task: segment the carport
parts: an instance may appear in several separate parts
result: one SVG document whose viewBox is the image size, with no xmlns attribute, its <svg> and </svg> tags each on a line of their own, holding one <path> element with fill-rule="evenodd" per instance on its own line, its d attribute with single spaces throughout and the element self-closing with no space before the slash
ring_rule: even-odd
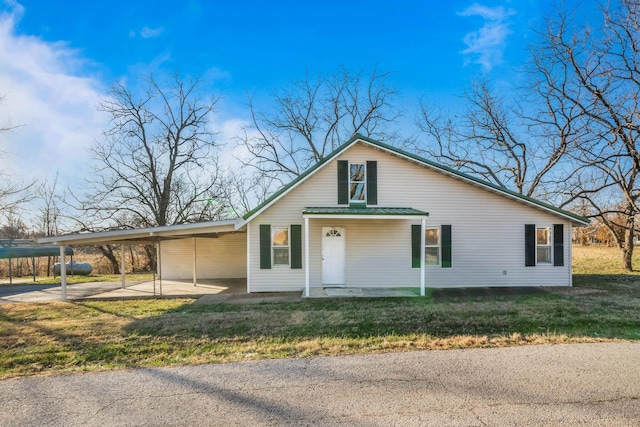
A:
<svg viewBox="0 0 640 427">
<path fill-rule="evenodd" d="M 246 256 L 246 238 L 236 235 L 241 234 L 246 235 L 246 226 L 244 220 L 237 219 L 134 229 L 116 230 L 92 233 L 82 233 L 40 238 L 38 243 L 58 246 L 62 265 L 66 262 L 65 257 L 68 246 L 95 245 L 109 244 L 114 245 L 120 245 L 121 254 L 121 288 L 125 288 L 126 277 L 125 272 L 125 254 L 126 245 L 137 244 L 151 244 L 155 247 L 157 256 L 157 269 L 154 273 L 154 286 L 155 288 L 156 273 L 159 281 L 160 295 L 162 295 L 162 283 L 163 277 L 172 277 L 176 274 L 174 270 L 176 265 L 181 265 L 181 276 L 185 275 L 185 265 L 189 265 L 190 275 L 194 286 L 197 285 L 198 271 L 205 271 L 211 274 L 210 266 L 216 262 L 207 255 L 207 249 L 217 248 L 220 255 L 228 252 L 224 246 L 226 241 L 234 237 L 236 252 L 244 247 L 243 255 Z M 61 272 L 61 300 L 66 301 L 66 288 L 67 284 L 66 271 L 62 267 Z M 170 268 L 163 276 L 163 264 L 168 261 Z M 163 254 L 180 258 L 163 260 Z M 243 272 L 246 278 L 246 261 L 244 261 Z M 199 250 L 199 246 L 205 246 L 205 251 Z M 170 249 L 180 247 L 180 251 Z M 238 275 L 238 267 L 234 272 Z"/>
<path fill-rule="evenodd" d="M 55 245 L 51 246 L 44 246 L 35 244 L 33 240 L 17 239 L 7 239 L 5 240 L 0 240 L 0 259 L 8 259 L 9 277 L 10 286 L 13 282 L 12 260 L 19 258 L 31 258 L 34 283 L 36 279 L 35 257 L 40 257 L 59 256 L 58 248 Z M 72 262 L 74 253 L 71 247 L 65 248 L 65 255 L 71 256 Z"/>
</svg>

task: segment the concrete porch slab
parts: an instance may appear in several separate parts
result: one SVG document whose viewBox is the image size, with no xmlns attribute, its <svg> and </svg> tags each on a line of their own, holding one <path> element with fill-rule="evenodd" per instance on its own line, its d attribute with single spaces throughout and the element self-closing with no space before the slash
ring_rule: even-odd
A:
<svg viewBox="0 0 640 427">
<path fill-rule="evenodd" d="M 420 296 L 419 288 L 336 288 L 328 288 L 314 287 L 310 289 L 309 298 L 374 298 L 397 297 L 416 297 Z"/>
<path fill-rule="evenodd" d="M 348 296 L 359 297 L 363 296 L 363 290 L 360 288 L 325 288 L 324 290 L 327 295 L 332 297 L 337 296 Z"/>
<path fill-rule="evenodd" d="M 242 294 L 246 295 L 246 279 L 199 279 L 195 286 L 191 280 L 160 280 L 138 283 L 130 285 L 126 285 L 124 289 L 120 288 L 103 293 L 89 296 L 87 299 L 128 299 L 156 297 L 199 297 L 205 295 L 218 295 L 223 298 L 238 294 Z"/>
</svg>

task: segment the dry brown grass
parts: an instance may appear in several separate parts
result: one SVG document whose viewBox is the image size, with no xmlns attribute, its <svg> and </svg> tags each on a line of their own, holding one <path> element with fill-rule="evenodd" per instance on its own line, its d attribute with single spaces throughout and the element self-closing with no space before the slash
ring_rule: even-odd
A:
<svg viewBox="0 0 640 427">
<path fill-rule="evenodd" d="M 191 300 L 164 300 L 0 305 L 0 377 L 80 371 L 206 363 L 220 363 L 256 359 L 419 350 L 434 350 L 611 341 L 640 339 L 640 276 L 633 274 L 612 274 L 610 269 L 601 274 L 586 274 L 597 263 L 612 263 L 616 258 L 616 250 L 589 247 L 575 249 L 577 271 L 583 272 L 574 276 L 574 288 L 550 288 L 544 293 L 517 295 L 438 298 L 316 300 L 299 303 L 193 305 Z"/>
<path fill-rule="evenodd" d="M 622 252 L 616 247 L 611 247 L 596 245 L 585 246 L 579 245 L 573 245 L 572 249 L 573 269 L 573 274 L 627 274 L 622 265 Z M 640 269 L 640 246 L 634 251 L 633 262 L 636 268 Z"/>
</svg>

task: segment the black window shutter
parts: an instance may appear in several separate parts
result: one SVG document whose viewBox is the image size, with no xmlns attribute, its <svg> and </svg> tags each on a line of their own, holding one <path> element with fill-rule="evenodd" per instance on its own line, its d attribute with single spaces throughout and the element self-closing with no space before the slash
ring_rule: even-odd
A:
<svg viewBox="0 0 640 427">
<path fill-rule="evenodd" d="M 442 253 L 442 257 L 441 268 L 452 268 L 452 258 L 451 225 L 441 225 L 441 232 L 442 234 L 441 239 Z"/>
<path fill-rule="evenodd" d="M 301 229 L 301 225 L 296 225 L 292 224 L 290 227 L 291 251 L 291 269 L 302 269 L 302 246 Z"/>
<path fill-rule="evenodd" d="M 377 161 L 366 161 L 366 182 L 367 190 L 366 188 L 367 198 L 367 205 L 378 205 L 377 196 Z"/>
<path fill-rule="evenodd" d="M 563 224 L 553 224 L 553 258 L 554 266 L 564 266 L 564 229 Z"/>
<path fill-rule="evenodd" d="M 421 252 L 421 225 L 411 225 L 412 254 L 412 268 L 420 268 L 421 264 L 420 260 Z"/>
<path fill-rule="evenodd" d="M 337 160 L 338 174 L 338 204 L 349 204 L 349 172 L 348 161 L 342 160 Z"/>
<path fill-rule="evenodd" d="M 268 224 L 260 224 L 260 243 L 259 241 L 260 249 L 260 269 L 271 269 L 271 226 Z"/>
<path fill-rule="evenodd" d="M 535 242 L 536 234 L 536 228 L 535 224 L 525 224 L 525 266 L 535 266 L 535 262 L 536 240 Z"/>
</svg>

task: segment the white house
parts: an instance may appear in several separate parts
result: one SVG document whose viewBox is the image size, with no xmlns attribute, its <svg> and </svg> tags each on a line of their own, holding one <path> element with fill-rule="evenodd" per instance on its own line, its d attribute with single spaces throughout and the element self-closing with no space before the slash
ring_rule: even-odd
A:
<svg viewBox="0 0 640 427">
<path fill-rule="evenodd" d="M 226 221 L 44 238 L 41 242 L 62 245 L 107 242 L 159 241 L 163 279 L 246 278 L 248 292 L 308 291 L 315 287 L 420 287 L 423 295 L 425 287 L 546 286 L 571 286 L 571 227 L 589 224 L 587 219 L 365 137 L 357 134 L 329 156 L 284 187 L 242 218 Z"/>
</svg>

